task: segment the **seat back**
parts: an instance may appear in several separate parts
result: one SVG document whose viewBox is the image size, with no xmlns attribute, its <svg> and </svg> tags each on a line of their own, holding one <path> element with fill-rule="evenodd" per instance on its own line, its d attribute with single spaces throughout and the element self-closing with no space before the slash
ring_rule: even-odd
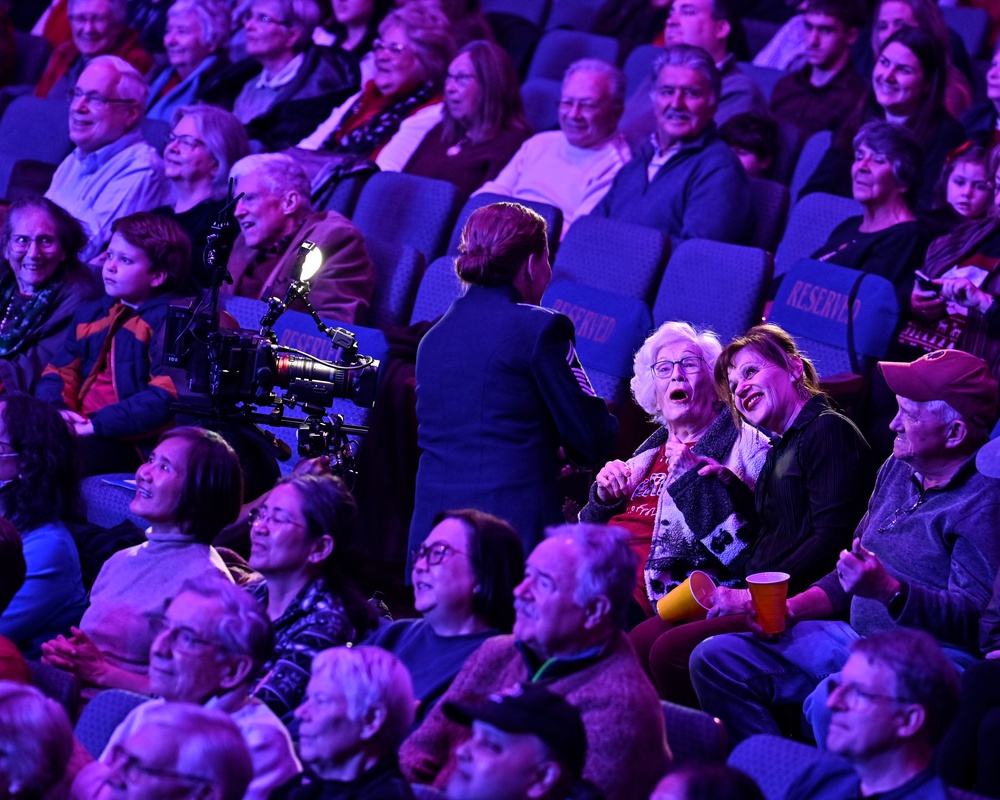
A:
<svg viewBox="0 0 1000 800">
<path fill-rule="evenodd" d="M 778 151 L 769 170 L 769 174 L 772 179 L 786 186 L 791 182 L 803 143 L 803 134 L 797 126 L 786 123 L 780 123 L 778 127 Z"/>
<path fill-rule="evenodd" d="M 88 522 L 109 529 L 114 527 L 126 520 L 133 522 L 142 531 L 149 525 L 144 519 L 130 512 L 129 506 L 135 495 L 134 473 L 119 473 L 114 474 L 90 476 L 81 481 L 81 496 L 84 503 L 85 515 Z"/>
<path fill-rule="evenodd" d="M 941 4 L 941 12 L 947 26 L 960 37 L 971 59 L 984 58 L 989 60 L 989 56 L 986 51 L 986 46 L 990 24 L 988 12 L 983 8 L 961 6 L 948 6 Z"/>
<path fill-rule="evenodd" d="M 540 40 L 528 69 L 527 78 L 547 78 L 561 82 L 568 67 L 576 61 L 585 58 L 594 58 L 616 64 L 618 54 L 618 41 L 613 38 L 576 30 L 553 29 L 546 32 Z M 580 4 L 581 0 L 575 0 L 576 5 Z M 578 9 L 574 16 L 580 15 Z"/>
<path fill-rule="evenodd" d="M 828 240 L 830 235 L 837 226 L 850 217 L 860 215 L 862 211 L 860 204 L 852 199 L 824 193 L 814 193 L 805 196 L 793 206 L 782 238 L 775 254 L 775 276 L 782 275 L 801 259 L 810 257 Z"/>
<path fill-rule="evenodd" d="M 672 255 L 660 284 L 653 309 L 654 324 L 658 326 L 668 320 L 685 320 L 698 327 L 708 327 L 715 331 L 724 343 L 743 332 L 759 321 L 771 276 L 772 265 L 770 256 L 762 250 L 706 240 L 684 241 Z"/>
<path fill-rule="evenodd" d="M 554 266 L 554 277 L 566 279 L 609 292 L 649 302 L 652 298 L 670 252 L 669 239 L 660 231 L 620 221 L 589 215 L 576 220 L 561 244 Z"/>
<path fill-rule="evenodd" d="M 814 766 L 825 763 L 829 765 L 831 771 L 838 771 L 847 776 L 854 771 L 847 761 L 827 751 L 773 735 L 755 735 L 741 742 L 734 748 L 727 761 L 729 765 L 746 773 L 755 781 L 767 800 L 784 800 L 794 785 Z"/>
<path fill-rule="evenodd" d="M 758 66 L 750 62 L 738 62 L 738 69 L 751 78 L 761 91 L 765 98 L 769 100 L 775 85 L 786 73 L 780 70 L 767 67 Z"/>
<path fill-rule="evenodd" d="M 825 262 L 804 259 L 794 266 L 785 277 L 771 309 L 769 320 L 781 326 L 796 338 L 815 366 L 820 378 L 867 369 L 878 359 L 886 355 L 895 332 L 899 316 L 899 307 L 894 286 L 885 278 Z M 848 313 L 853 315 L 854 347 L 860 369 L 856 370 L 851 365 L 848 337 Z M 848 307 L 848 301 L 855 286 L 857 286 L 852 311 Z"/>
<path fill-rule="evenodd" d="M 792 202 L 797 202 L 801 191 L 812 176 L 833 141 L 833 135 L 831 131 L 821 131 L 808 138 L 802 147 L 792 175 L 790 187 Z"/>
<path fill-rule="evenodd" d="M 411 325 L 423 321 L 433 321 L 445 313 L 454 301 L 464 293 L 463 285 L 455 271 L 455 256 L 444 256 L 431 263 L 424 272 L 419 284 L 410 320 Z"/>
<path fill-rule="evenodd" d="M 56 701 L 65 709 L 71 721 L 75 719 L 78 705 L 79 687 L 76 677 L 71 673 L 39 661 L 26 660 L 31 676 L 32 683 L 48 697 Z"/>
<path fill-rule="evenodd" d="M 131 711 L 139 705 L 150 700 L 147 696 L 119 689 L 110 689 L 98 693 L 84 708 L 75 727 L 75 736 L 94 759 L 99 759 L 115 730 L 121 724 Z"/>
<path fill-rule="evenodd" d="M 539 201 L 523 200 L 503 195 L 491 193 L 483 193 L 472 196 L 465 204 L 459 213 L 448 245 L 447 254 L 452 256 L 458 255 L 462 232 L 464 226 L 472 212 L 481 207 L 500 202 L 509 202 L 518 203 L 537 212 L 547 221 L 547 236 L 550 258 L 554 258 L 558 247 L 562 228 L 563 216 L 561 209 Z"/>
<path fill-rule="evenodd" d="M 408 325 L 418 284 L 425 267 L 424 256 L 415 248 L 373 238 L 366 241 L 366 248 L 375 268 L 375 288 L 368 314 L 368 324 L 375 328 L 398 327 Z"/>
<path fill-rule="evenodd" d="M 643 301 L 611 293 L 567 280 L 553 280 L 542 297 L 542 305 L 565 314 L 575 323 L 577 354 L 598 396 L 613 404 L 621 405 L 628 402 L 634 355 L 644 341 L 652 325 L 649 309 Z"/>
<path fill-rule="evenodd" d="M 651 75 L 652 66 L 657 56 L 663 52 L 663 48 L 652 44 L 646 44 L 637 47 L 631 51 L 625 61 L 623 69 L 626 79 L 626 97 L 630 97 Z"/>
<path fill-rule="evenodd" d="M 546 29 L 571 29 L 575 31 L 590 31 L 598 13 L 605 0 L 552 0 L 548 17 L 546 21 Z"/>
<path fill-rule="evenodd" d="M 358 199 L 352 218 L 366 240 L 376 238 L 415 248 L 429 261 L 443 253 L 457 210 L 457 188 L 449 182 L 396 172 L 384 172 L 373 175 L 365 184 Z"/>
<path fill-rule="evenodd" d="M 0 198 L 7 199 L 11 175 L 16 162 L 29 160 L 57 165 L 71 152 L 73 145 L 69 137 L 67 102 L 22 95 L 12 100 L 0 118 Z"/>
<path fill-rule="evenodd" d="M 481 11 L 485 14 L 507 14 L 522 17 L 538 27 L 542 26 L 547 16 L 551 0 L 482 0 Z"/>
<path fill-rule="evenodd" d="M 754 57 L 766 46 L 781 27 L 779 23 L 745 17 L 742 21 L 750 57 Z"/>
<path fill-rule="evenodd" d="M 228 294 L 220 294 L 220 304 L 224 310 L 231 314 L 242 328 L 259 329 L 261 320 L 268 309 L 266 302 L 257 299 Z"/>
<path fill-rule="evenodd" d="M 51 45 L 44 37 L 34 36 L 19 30 L 15 30 L 16 57 L 12 85 L 32 85 L 36 84 L 44 71 L 52 49 Z"/>
<path fill-rule="evenodd" d="M 144 139 L 162 155 L 166 144 L 166 138 L 172 129 L 172 126 L 167 121 L 149 118 L 144 118 L 141 123 L 141 131 Z"/>
<path fill-rule="evenodd" d="M 727 736 L 725 727 L 721 720 L 702 711 L 690 708 L 667 701 L 661 701 L 666 728 L 668 742 L 673 758 L 674 768 L 699 764 L 725 764 L 727 751 Z"/>
<path fill-rule="evenodd" d="M 561 95 L 561 81 L 548 78 L 530 78 L 521 85 L 520 91 L 527 121 L 532 130 L 539 132 L 556 129 L 558 125 L 558 105 Z"/>
<path fill-rule="evenodd" d="M 786 224 L 789 205 L 789 191 L 787 187 L 775 181 L 759 178 L 750 178 L 750 185 L 755 218 L 753 233 L 749 245 L 774 254 Z"/>
</svg>

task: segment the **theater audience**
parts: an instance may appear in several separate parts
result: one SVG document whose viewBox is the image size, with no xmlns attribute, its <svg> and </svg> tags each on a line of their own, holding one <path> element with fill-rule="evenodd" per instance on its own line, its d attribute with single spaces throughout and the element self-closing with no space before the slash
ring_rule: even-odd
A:
<svg viewBox="0 0 1000 800">
<path fill-rule="evenodd" d="M 303 800 L 310 798 L 378 798 L 382 800 L 412 800 L 413 794 L 401 772 L 396 754 L 412 723 L 415 703 L 410 679 L 405 666 L 391 654 L 377 647 L 362 646 L 324 650 L 314 659 L 305 702 L 296 710 L 301 736 L 299 751 L 307 770 L 277 789 L 271 796 L 275 800 Z"/>
<path fill-rule="evenodd" d="M 65 710 L 55 701 L 44 696 L 39 689 L 6 681 L 0 681 L 0 751 L 3 755 L 0 764 L 0 796 L 7 798 L 46 798 L 62 778 L 73 747 L 73 731 Z"/>
<path fill-rule="evenodd" d="M 778 733 L 771 709 L 775 703 L 806 701 L 804 709 L 818 740 L 825 742 L 831 708 L 826 707 L 827 686 L 817 683 L 825 676 L 839 671 L 848 659 L 850 641 L 901 626 L 919 628 L 933 635 L 951 661 L 964 668 L 978 657 L 977 624 L 987 605 L 1000 561 L 1000 547 L 993 533 L 993 521 L 1000 510 L 1000 482 L 977 471 L 974 454 L 986 442 L 997 417 L 997 384 L 983 360 L 958 350 L 931 353 L 914 362 L 879 362 L 880 369 L 900 408 L 890 427 L 896 435 L 892 457 L 882 466 L 867 512 L 854 534 L 854 542 L 842 550 L 834 569 L 803 592 L 793 592 L 787 603 L 787 631 L 776 641 L 764 641 L 748 633 L 717 636 L 700 644 L 690 657 L 691 676 L 702 709 L 722 719 L 733 742 L 757 733 Z"/>
<path fill-rule="evenodd" d="M 719 137 L 734 152 L 749 177 L 758 178 L 766 178 L 781 146 L 778 124 L 768 115 L 751 112 L 745 112 L 729 118 L 719 129 Z"/>
<path fill-rule="evenodd" d="M 864 122 L 882 120 L 903 126 L 911 132 L 924 150 L 923 179 L 917 195 L 917 209 L 926 210 L 932 206 L 934 185 L 948 154 L 966 140 L 964 129 L 943 105 L 944 81 L 944 58 L 940 42 L 932 35 L 919 28 L 903 27 L 885 41 L 873 71 L 871 88 L 857 109 L 835 132 L 833 143 L 800 194 L 820 191 L 849 196 L 851 147 L 854 135 Z"/>
<path fill-rule="evenodd" d="M 252 513 L 250 566 L 265 579 L 252 587 L 252 593 L 265 609 L 274 629 L 274 647 L 265 660 L 262 676 L 252 694 L 266 704 L 288 724 L 296 707 L 302 702 L 313 657 L 322 650 L 363 640 L 375 623 L 371 608 L 338 566 L 343 557 L 336 552 L 352 539 L 358 507 L 344 482 L 338 477 L 326 474 L 292 476 L 279 482 Z"/>
<path fill-rule="evenodd" d="M 361 92 L 350 97 L 297 146 L 302 149 L 334 155 L 341 159 L 366 159 L 372 161 L 383 171 L 399 171 L 403 169 L 424 137 L 442 118 L 442 84 L 454 47 L 448 20 L 440 10 L 434 7 L 411 3 L 388 14 L 378 27 L 379 37 L 373 44 L 375 59 L 374 77 L 362 87 Z"/>
<path fill-rule="evenodd" d="M 631 151 L 617 127 L 623 109 L 625 80 L 620 70 L 598 59 L 583 59 L 570 65 L 563 80 L 558 116 L 560 130 L 539 133 L 527 140 L 494 180 L 486 182 L 477 192 L 490 192 L 525 200 L 545 202 L 560 209 L 563 214 L 563 236 L 575 219 L 590 212 L 605 193 L 619 170 L 631 157 Z"/>
<path fill-rule="evenodd" d="M 134 708 L 114 730 L 99 760 L 81 771 L 74 781 L 73 794 L 78 799 L 97 797 L 100 785 L 108 777 L 117 749 L 147 725 L 146 714 L 174 703 L 190 703 L 225 712 L 239 728 L 252 762 L 253 776 L 244 796 L 248 800 L 266 800 L 273 790 L 301 771 L 290 736 L 276 715 L 262 702 L 250 697 L 250 690 L 271 648 L 273 631 L 261 605 L 246 592 L 220 575 L 207 575 L 185 581 L 178 593 L 161 607 L 162 613 L 149 615 L 148 620 L 153 637 L 149 654 L 149 690 L 158 697 Z"/>
<path fill-rule="evenodd" d="M 237 726 L 224 712 L 187 703 L 166 703 L 145 709 L 140 726 L 111 750 L 108 761 L 110 767 L 104 787 L 94 796 L 104 800 L 142 800 L 153 797 L 168 797 L 180 800 L 197 800 L 208 797 L 214 800 L 242 800 L 253 775 L 251 758 Z"/>
<path fill-rule="evenodd" d="M 26 577 L 26 564 L 23 553 L 23 545 L 20 535 L 12 523 L 5 518 L 0 518 L 0 620 L 5 609 L 23 585 Z M 31 673 L 22 653 L 14 642 L 0 634 L 0 681 L 11 681 L 23 684 L 31 684 Z"/>
<path fill-rule="evenodd" d="M 685 45 L 703 49 L 719 71 L 720 84 L 715 91 L 717 124 L 721 125 L 733 115 L 745 112 L 767 113 L 767 101 L 754 81 L 739 69 L 733 51 L 733 38 L 740 24 L 731 0 L 685 0 L 671 4 L 664 35 L 666 46 Z M 646 141 L 657 129 L 661 113 L 656 104 L 656 87 L 659 71 L 654 71 L 652 75 L 637 86 L 627 100 L 620 128 L 632 146 L 637 147 Z"/>
<path fill-rule="evenodd" d="M 935 234 L 945 235 L 966 222 L 980 220 L 986 216 L 993 204 L 994 194 L 993 179 L 989 172 L 990 151 L 986 148 L 968 142 L 949 155 L 935 186 L 934 208 L 922 218 L 936 224 Z"/>
<path fill-rule="evenodd" d="M 511 522 L 528 550 L 541 539 L 543 528 L 563 520 L 557 482 L 560 446 L 575 463 L 594 465 L 610 458 L 618 423 L 594 391 L 576 355 L 574 326 L 567 316 L 537 307 L 551 276 L 545 222 L 537 213 L 514 203 L 498 203 L 476 209 L 465 224 L 456 271 L 468 289 L 421 340 L 416 358 L 416 408 L 420 457 L 416 480 L 416 495 L 409 536 L 411 554 L 425 537 L 441 508 L 476 508 Z"/>
<path fill-rule="evenodd" d="M 7 267 L 0 276 L 0 307 L 6 308 L 0 327 L 0 381 L 3 391 L 32 392 L 41 373 L 60 347 L 76 307 L 100 295 L 100 288 L 91 272 L 79 263 L 78 255 L 88 239 L 77 220 L 50 200 L 40 197 L 25 197 L 14 200 L 7 212 L 0 244 Z"/>
<path fill-rule="evenodd" d="M 332 3 L 332 18 L 327 24 L 317 27 L 313 34 L 313 40 L 318 45 L 332 47 L 349 60 L 360 72 L 362 86 L 370 79 L 374 70 L 372 49 L 379 25 L 392 7 L 392 0 L 340 0 Z"/>
<path fill-rule="evenodd" d="M 929 239 L 912 210 L 921 177 L 922 153 L 918 144 L 906 129 L 884 122 L 870 122 L 862 126 L 854 140 L 854 160 L 851 168 L 853 197 L 862 205 L 862 216 L 848 219 L 838 225 L 824 244 L 813 254 L 813 258 L 884 277 L 896 286 L 901 308 L 905 308 L 912 284 L 913 271 L 922 265 Z"/>
<path fill-rule="evenodd" d="M 39 658 L 41 644 L 78 623 L 87 604 L 76 543 L 63 521 L 72 515 L 78 495 L 78 469 L 76 444 L 73 436 L 55 409 L 29 396 L 15 393 L 0 396 L 0 438 L 3 456 L 0 460 L 0 513 L 15 526 L 23 543 L 23 557 L 26 568 L 25 580 L 0 615 L 0 635 L 12 641 L 30 658 Z"/>
<path fill-rule="evenodd" d="M 214 106 L 201 104 L 181 107 L 174 112 L 173 129 L 168 135 L 163 154 L 164 175 L 171 191 L 171 203 L 154 209 L 153 213 L 174 221 L 184 230 L 191 242 L 191 265 L 186 288 L 202 289 L 209 285 L 210 277 L 204 262 L 204 254 L 210 229 L 224 206 L 228 191 L 229 175 L 235 163 L 249 154 L 250 147 L 245 129 L 231 113 Z"/>
<path fill-rule="evenodd" d="M 235 520 L 241 506 L 242 480 L 238 458 L 230 446 L 217 434 L 202 429 L 181 427 L 165 433 L 145 464 L 136 471 L 136 494 L 128 509 L 150 523 L 146 543 L 115 553 L 103 566 L 90 592 L 90 605 L 71 637 L 58 637 L 42 646 L 45 662 L 74 673 L 86 687 L 124 688 L 145 693 L 149 691 L 147 674 L 152 637 L 146 614 L 162 612 L 164 601 L 176 595 L 186 580 L 217 572 L 228 577 L 228 569 L 210 543 L 224 527 Z"/>
<path fill-rule="evenodd" d="M 272 295 L 283 297 L 297 274 L 293 274 L 300 245 L 307 240 L 317 245 L 325 261 L 310 282 L 309 304 L 323 317 L 348 323 L 364 321 L 374 288 L 375 272 L 360 233 L 351 221 L 335 211 L 314 211 L 311 206 L 309 182 L 301 166 L 290 156 L 282 154 L 262 154 L 245 157 L 235 164 L 229 174 L 235 183 L 235 192 L 245 194 L 235 205 L 234 213 L 241 230 L 232 252 L 228 267 L 235 283 L 223 286 L 223 290 L 245 297 L 265 299 Z M 304 304 L 297 300 L 291 308 L 305 310 Z"/>
<path fill-rule="evenodd" d="M 471 729 L 471 736 L 457 748 L 455 771 L 451 775 L 445 791 L 446 800 L 562 800 L 583 795 L 574 792 L 575 784 L 581 780 L 587 749 L 587 738 L 580 712 L 559 695 L 538 684 L 517 684 L 509 693 L 490 695 L 479 700 L 461 703 L 449 702 L 444 710 L 449 719 Z"/>
<path fill-rule="evenodd" d="M 78 308 L 62 346 L 43 371 L 34 391 L 37 397 L 55 405 L 79 439 L 82 468 L 85 475 L 134 470 L 155 443 L 156 435 L 174 422 L 171 404 L 177 397 L 177 387 L 158 353 L 171 301 L 177 299 L 176 291 L 183 285 L 191 258 L 189 240 L 177 224 L 147 212 L 116 219 L 102 269 L 106 296 Z"/>
<path fill-rule="evenodd" d="M 217 73 L 229 64 L 225 49 L 229 37 L 230 11 L 224 0 L 176 0 L 168 8 L 162 44 L 167 56 L 167 62 L 154 69 L 149 76 L 150 88 L 146 111 L 147 118 L 170 122 L 179 108 L 197 102 L 203 89 Z"/>
<path fill-rule="evenodd" d="M 755 486 L 756 543 L 739 566 L 742 577 L 758 572 L 781 570 L 790 574 L 793 590 L 804 589 L 827 572 L 841 548 L 848 546 L 873 484 L 875 466 L 867 443 L 853 423 L 834 409 L 820 389 L 816 371 L 789 334 L 774 325 L 755 326 L 726 346 L 714 364 L 717 389 L 741 420 L 771 435 L 771 449 Z M 632 631 L 629 637 L 663 698 L 696 707 L 688 673 L 689 654 L 700 641 L 725 631 L 748 631 L 745 613 L 749 595 L 748 589 L 718 587 L 710 598 L 709 619 L 672 627 L 655 616 Z"/>
<path fill-rule="evenodd" d="M 487 41 L 473 41 L 464 47 L 451 62 L 444 83 L 444 108 L 442 121 L 429 131 L 404 168 L 403 172 L 452 182 L 457 186 L 461 202 L 486 181 L 493 180 L 531 133 L 526 122 L 516 72 L 508 54 L 497 44 Z"/>
<path fill-rule="evenodd" d="M 770 112 L 779 123 L 797 126 L 804 139 L 820 131 L 834 129 L 855 109 L 859 97 L 863 95 L 866 85 L 851 61 L 851 48 L 865 22 L 864 9 L 854 0 L 808 0 L 803 18 L 806 36 L 805 65 L 780 79 L 774 86 L 769 101 Z"/>
<path fill-rule="evenodd" d="M 722 347 L 716 335 L 682 322 L 665 322 L 646 340 L 635 356 L 631 387 L 636 403 L 661 427 L 639 446 L 629 461 L 611 460 L 598 473 L 580 517 L 581 521 L 610 523 L 628 530 L 630 546 L 639 555 L 639 570 L 634 596 L 649 617 L 658 601 L 696 569 L 708 573 L 717 585 L 734 586 L 739 584 L 739 566 L 754 543 L 746 507 L 768 450 L 766 438 L 750 426 L 735 424 L 732 415 L 719 398 L 712 371 Z M 740 480 L 724 482 L 713 468 L 721 463 Z"/>
<path fill-rule="evenodd" d="M 102 251 L 110 239 L 112 223 L 118 218 L 162 205 L 167 196 L 162 160 L 154 148 L 144 140 L 139 127 L 148 94 L 148 85 L 136 69 L 115 56 L 99 56 L 89 62 L 76 82 L 69 110 L 70 139 L 76 147 L 58 166 L 45 196 L 82 221 L 90 238 L 80 257 L 87 262 Z"/>
<path fill-rule="evenodd" d="M 989 148 L 1000 145 L 1000 42 L 997 43 L 985 79 L 985 99 L 969 108 L 962 116 L 961 120 L 971 140 L 985 147 Z"/>
<path fill-rule="evenodd" d="M 333 51 L 313 45 L 311 36 L 320 18 L 320 9 L 313 0 L 256 0 L 248 5 L 243 17 L 247 57 L 222 73 L 206 91 L 204 99 L 231 108 L 234 114 L 247 128 L 248 136 L 266 150 L 277 150 L 292 146 L 316 127 L 358 84 L 350 64 Z M 239 86 L 235 97 L 225 95 Z"/>
<path fill-rule="evenodd" d="M 369 642 L 395 654 L 410 671 L 418 706 L 418 719 L 422 719 L 448 686 L 472 652 L 490 637 L 510 632 L 514 621 L 512 589 L 523 579 L 524 555 L 520 538 L 509 524 L 495 516 L 471 509 L 442 512 L 435 517 L 434 526 L 411 559 L 415 610 L 422 615 L 422 619 L 401 619 L 378 631 Z"/>
<path fill-rule="evenodd" d="M 915 283 L 910 298 L 911 318 L 905 322 L 899 341 L 917 355 L 933 350 L 957 348 L 985 358 L 995 376 L 1000 373 L 1000 330 L 995 299 L 1000 290 L 997 279 L 1000 274 L 1000 208 L 995 203 L 983 219 L 969 223 L 934 241 L 929 249 L 922 271 L 934 280 L 935 286 L 924 289 Z M 994 149 L 990 157 L 987 175 L 991 177 L 995 188 L 1000 167 L 1000 150 Z M 993 202 L 1000 200 L 1000 193 L 996 193 Z"/>
<path fill-rule="evenodd" d="M 918 798 L 948 798 L 950 794 L 933 764 L 934 752 L 956 714 L 960 692 L 959 674 L 932 636 L 924 631 L 900 627 L 850 642 L 848 649 L 850 654 L 840 673 L 827 679 L 827 706 L 832 715 L 825 748 L 847 760 L 854 769 L 844 770 L 822 760 L 800 780 L 795 781 L 788 794 L 789 800 L 831 800 L 835 798 L 880 796 Z"/>
<path fill-rule="evenodd" d="M 618 529 L 589 524 L 553 527 L 528 558 L 524 580 L 515 590 L 516 617 L 513 636 L 498 636 L 487 641 L 471 656 L 439 703 L 400 749 L 400 761 L 409 780 L 444 787 L 457 767 L 458 750 L 470 737 L 470 729 L 447 719 L 444 710 L 451 703 L 477 703 L 491 693 L 509 692 L 519 683 L 546 680 L 546 688 L 562 696 L 580 712 L 588 743 L 582 776 L 597 786 L 609 800 L 646 797 L 670 763 L 661 708 L 622 631 L 635 579 L 636 558 Z"/>
<path fill-rule="evenodd" d="M 68 0 L 68 15 L 71 37 L 70 41 L 53 42 L 55 48 L 35 89 L 36 97 L 60 99 L 73 89 L 86 67 L 94 58 L 107 55 L 119 57 L 140 74 L 146 74 L 153 65 L 153 59 L 142 47 L 135 31 L 126 27 L 127 0 Z"/>
<path fill-rule="evenodd" d="M 720 138 L 714 121 L 721 92 L 719 72 L 703 49 L 678 43 L 669 47 L 653 62 L 655 122 L 655 136 L 636 147 L 635 158 L 618 172 L 608 192 L 595 208 L 593 214 L 658 229 L 676 241 L 694 238 L 740 243 L 750 234 L 754 214 L 748 178 L 737 157 Z"/>
</svg>

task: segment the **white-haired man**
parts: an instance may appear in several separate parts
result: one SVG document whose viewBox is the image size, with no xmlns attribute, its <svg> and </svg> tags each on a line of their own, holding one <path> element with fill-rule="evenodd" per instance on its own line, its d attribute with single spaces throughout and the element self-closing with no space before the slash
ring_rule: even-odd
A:
<svg viewBox="0 0 1000 800">
<path fill-rule="evenodd" d="M 76 148 L 60 164 L 45 195 L 84 223 L 90 236 L 89 243 L 81 254 L 82 260 L 89 260 L 99 253 L 111 238 L 111 226 L 116 219 L 137 212 L 148 211 L 167 202 L 168 188 L 163 173 L 163 163 L 156 150 L 144 140 L 139 128 L 149 89 L 142 75 L 132 66 L 117 56 L 103 55 L 91 60 L 76 81 L 69 110 L 69 135 Z"/>
<path fill-rule="evenodd" d="M 303 169 L 289 156 L 282 154 L 250 155 L 235 164 L 231 172 L 237 193 L 244 193 L 234 209 L 241 233 L 234 246 L 228 266 L 235 282 L 224 289 L 240 296 L 263 299 L 273 295 L 283 297 L 291 281 L 300 245 L 305 241 L 315 243 L 323 255 L 323 264 L 310 282 L 309 304 L 323 317 L 346 323 L 364 323 L 375 284 L 375 272 L 360 232 L 350 220 L 333 211 L 313 211 L 310 201 L 310 184 Z M 292 306 L 304 311 L 304 305 Z"/>
<path fill-rule="evenodd" d="M 448 719 L 444 710 L 450 704 L 468 704 L 521 683 L 545 680 L 547 689 L 561 695 L 580 711 L 588 745 L 582 777 L 598 786 L 609 800 L 623 800 L 647 796 L 670 762 L 659 700 L 622 631 L 634 583 L 637 560 L 620 529 L 591 524 L 552 527 L 527 560 L 524 580 L 514 589 L 516 616 L 513 635 L 493 637 L 472 654 L 442 699 L 400 749 L 401 766 L 411 781 L 445 787 L 456 766 L 457 750 L 471 735 L 469 728 Z"/>
</svg>

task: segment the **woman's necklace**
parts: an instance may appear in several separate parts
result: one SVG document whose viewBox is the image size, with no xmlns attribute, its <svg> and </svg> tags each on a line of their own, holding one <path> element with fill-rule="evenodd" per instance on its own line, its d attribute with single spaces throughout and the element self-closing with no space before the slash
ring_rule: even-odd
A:
<svg viewBox="0 0 1000 800">
<path fill-rule="evenodd" d="M 453 157 L 459 155 L 462 151 L 464 145 L 472 142 L 468 136 L 463 136 L 458 142 L 450 147 L 446 151 L 446 156 Z"/>
</svg>

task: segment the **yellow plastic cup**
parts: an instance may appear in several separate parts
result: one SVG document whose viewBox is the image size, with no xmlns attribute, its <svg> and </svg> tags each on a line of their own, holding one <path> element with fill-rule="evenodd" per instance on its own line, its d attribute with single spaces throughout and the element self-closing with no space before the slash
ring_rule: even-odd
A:
<svg viewBox="0 0 1000 800">
<path fill-rule="evenodd" d="M 772 635 L 784 632 L 786 625 L 786 605 L 788 586 L 790 575 L 782 572 L 762 572 L 746 576 L 756 617 L 765 634 Z"/>
<path fill-rule="evenodd" d="M 657 602 L 657 613 L 664 621 L 672 623 L 705 618 L 709 607 L 709 598 L 716 587 L 711 577 L 702 571 L 693 571 L 685 580 Z"/>
</svg>

